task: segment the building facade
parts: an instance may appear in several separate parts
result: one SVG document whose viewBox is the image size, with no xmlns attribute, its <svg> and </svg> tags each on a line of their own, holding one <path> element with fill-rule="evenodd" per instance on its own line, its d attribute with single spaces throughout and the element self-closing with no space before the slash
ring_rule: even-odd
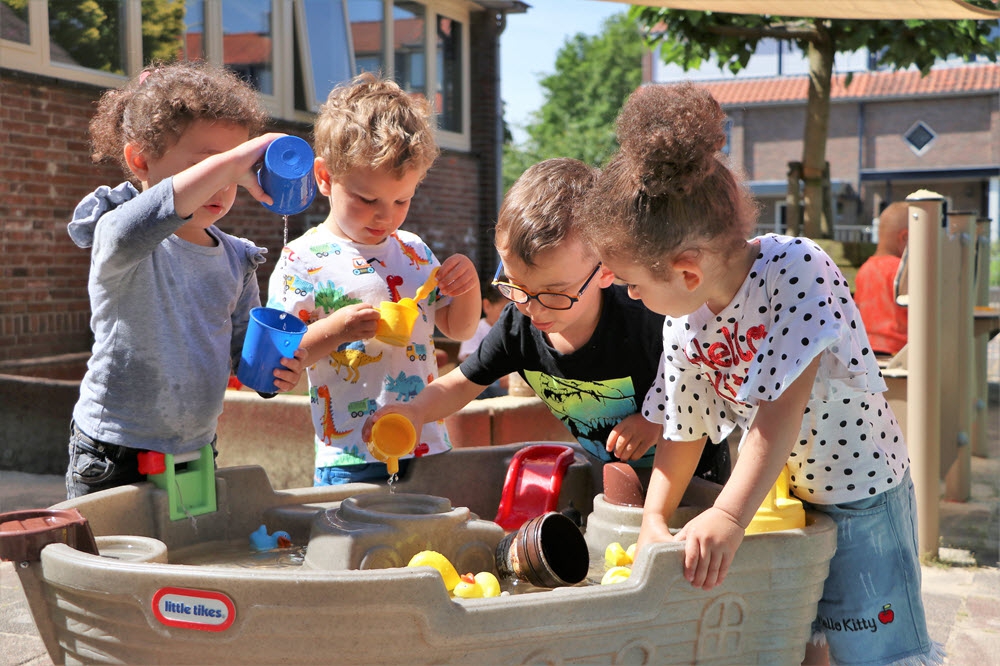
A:
<svg viewBox="0 0 1000 666">
<path fill-rule="evenodd" d="M 199 58 L 227 65 L 252 82 L 273 118 L 270 129 L 309 138 L 314 114 L 332 87 L 362 70 L 379 71 L 398 80 L 410 93 L 429 97 L 434 105 L 442 154 L 418 190 L 404 227 L 422 236 L 441 259 L 457 251 L 469 255 L 485 275 L 491 273 L 494 256 L 488 230 L 494 224 L 502 192 L 500 166 L 502 131 L 499 77 L 499 40 L 507 13 L 527 10 L 518 0 L 201 0 L 157 3 L 138 0 L 99 0 L 93 3 L 0 1 L 0 250 L 3 254 L 0 288 L 0 360 L 85 351 L 90 349 L 88 280 L 89 252 L 72 244 L 65 228 L 79 199 L 102 184 L 114 185 L 126 179 L 118 166 L 92 164 L 87 129 L 97 101 L 106 88 L 118 87 L 154 59 Z M 234 208 L 219 225 L 268 249 L 268 260 L 257 273 L 263 291 L 281 249 L 284 223 L 241 190 Z M 307 211 L 288 220 L 290 238 L 325 219 L 329 206 L 319 197 Z"/>
<path fill-rule="evenodd" d="M 868 69 L 869 59 L 865 52 L 838 56 L 832 84 L 827 152 L 834 204 L 835 236 L 842 240 L 868 240 L 873 221 L 884 206 L 922 188 L 945 196 L 950 210 L 968 211 L 992 221 L 992 241 L 997 243 L 1000 214 L 1000 64 L 943 62 L 924 77 L 917 71 L 875 71 Z M 746 71 L 737 77 L 713 67 L 701 72 L 688 72 L 651 61 L 648 80 L 665 83 L 690 78 L 710 89 L 730 118 L 728 152 L 735 166 L 742 169 L 762 206 L 760 231 L 782 231 L 784 227 L 789 162 L 802 160 L 808 79 L 800 51 L 784 51 L 773 41 L 762 46 Z"/>
</svg>

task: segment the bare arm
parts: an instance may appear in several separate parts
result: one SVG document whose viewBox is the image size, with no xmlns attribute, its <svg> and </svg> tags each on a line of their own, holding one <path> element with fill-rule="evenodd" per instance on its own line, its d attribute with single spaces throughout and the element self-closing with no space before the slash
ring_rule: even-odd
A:
<svg viewBox="0 0 1000 666">
<path fill-rule="evenodd" d="M 396 403 L 380 408 L 367 419 L 362 429 L 362 436 L 365 441 L 370 441 L 372 424 L 387 413 L 397 413 L 406 416 L 418 430 L 425 424 L 440 420 L 459 410 L 479 395 L 486 387 L 475 383 L 467 379 L 458 367 L 447 374 L 433 381 L 420 391 L 417 396 L 407 403 Z"/>
<path fill-rule="evenodd" d="M 733 472 L 713 506 L 692 520 L 678 533 L 677 538 L 685 540 L 685 577 L 696 587 L 709 590 L 724 580 L 736 551 L 743 540 L 744 532 L 786 463 L 800 431 L 805 410 L 815 379 L 819 361 L 818 356 L 783 393 L 777 400 L 761 403 L 747 433 Z"/>
<path fill-rule="evenodd" d="M 379 311 L 370 305 L 362 303 L 342 307 L 329 316 L 309 325 L 300 346 L 307 352 L 304 360 L 306 365 L 312 365 L 335 350 L 343 343 L 373 338 L 380 316 Z"/>
<path fill-rule="evenodd" d="M 479 279 L 474 265 L 468 257 L 460 254 L 449 256 L 443 263 L 438 272 L 439 288 L 441 295 L 453 297 L 451 303 L 436 310 L 435 323 L 444 335 L 455 340 L 466 340 L 474 336 L 479 321 L 482 308 L 479 287 Z"/>
<path fill-rule="evenodd" d="M 233 184 L 242 185 L 257 200 L 272 204 L 271 199 L 259 185 L 252 169 L 262 158 L 267 147 L 272 141 L 285 135 L 277 133 L 269 133 L 250 140 L 229 151 L 211 156 L 173 176 L 174 208 L 179 217 L 186 218 L 191 215 L 217 192 Z"/>
<path fill-rule="evenodd" d="M 668 521 L 678 507 L 686 488 L 694 474 L 707 438 L 691 441 L 660 441 L 655 454 L 653 467 L 644 503 L 642 522 L 638 542 L 639 547 L 651 542 L 674 540 L 667 527 Z"/>
</svg>

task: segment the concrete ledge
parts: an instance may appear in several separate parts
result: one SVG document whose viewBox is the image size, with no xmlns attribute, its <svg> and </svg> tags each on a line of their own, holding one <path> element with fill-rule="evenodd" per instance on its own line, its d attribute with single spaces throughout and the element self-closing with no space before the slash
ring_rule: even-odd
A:
<svg viewBox="0 0 1000 666">
<path fill-rule="evenodd" d="M 243 391 L 229 391 L 218 427 L 218 467 L 257 465 L 264 467 L 275 489 L 295 488 L 312 485 L 314 458 L 314 437 L 311 422 L 309 397 L 280 395 L 266 401 L 254 393 Z M 503 397 L 474 401 L 458 412 L 444 419 L 455 448 L 501 445 L 533 441 L 575 441 L 569 432 L 538 397 Z"/>
</svg>

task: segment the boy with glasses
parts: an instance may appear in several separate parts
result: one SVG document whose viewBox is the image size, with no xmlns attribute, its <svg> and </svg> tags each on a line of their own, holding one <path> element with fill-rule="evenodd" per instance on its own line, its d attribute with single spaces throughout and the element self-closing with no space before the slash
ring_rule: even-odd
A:
<svg viewBox="0 0 1000 666">
<path fill-rule="evenodd" d="M 575 230 L 574 206 L 591 187 L 599 172 L 576 159 L 560 158 L 543 161 L 529 168 L 510 189 L 500 210 L 495 239 L 501 262 L 492 284 L 514 305 L 508 305 L 476 351 L 453 371 L 431 383 L 411 401 L 379 409 L 364 426 L 363 437 L 369 439 L 371 423 L 390 411 L 405 415 L 418 428 L 459 410 L 496 380 L 512 372 L 518 372 L 575 437 L 586 452 L 601 463 L 619 460 L 640 468 L 652 465 L 655 444 L 662 438 L 662 399 L 656 394 L 647 395 L 658 370 L 663 349 L 663 318 L 632 299 Z M 707 446 L 697 475 L 722 484 L 728 476 L 729 463 L 727 446 Z"/>
</svg>

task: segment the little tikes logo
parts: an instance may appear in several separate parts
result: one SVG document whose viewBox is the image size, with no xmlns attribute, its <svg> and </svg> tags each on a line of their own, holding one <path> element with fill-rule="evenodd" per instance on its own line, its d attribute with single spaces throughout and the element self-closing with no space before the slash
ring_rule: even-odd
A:
<svg viewBox="0 0 1000 666">
<path fill-rule="evenodd" d="M 762 325 L 753 326 L 746 333 L 744 342 L 746 349 L 740 343 L 739 326 L 736 322 L 731 333 L 726 327 L 720 329 L 726 341 L 712 343 L 703 353 L 702 345 L 696 337 L 691 341 L 694 348 L 693 355 L 685 354 L 689 362 L 695 365 L 709 367 L 714 373 L 711 382 L 717 393 L 724 398 L 734 402 L 739 387 L 743 382 L 747 372 L 739 367 L 749 363 L 757 353 L 757 348 L 754 343 L 766 337 L 766 328 Z"/>
<path fill-rule="evenodd" d="M 217 632 L 226 630 L 235 620 L 235 606 L 232 600 L 223 593 L 212 591 L 173 587 L 165 587 L 157 591 L 152 600 L 152 610 L 157 619 L 164 625 L 196 630 Z"/>
</svg>

